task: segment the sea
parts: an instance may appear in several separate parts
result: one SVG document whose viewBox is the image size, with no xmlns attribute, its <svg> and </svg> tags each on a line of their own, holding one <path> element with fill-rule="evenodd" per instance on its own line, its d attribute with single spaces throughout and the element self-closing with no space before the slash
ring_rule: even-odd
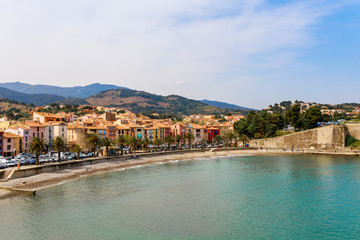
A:
<svg viewBox="0 0 360 240">
<path fill-rule="evenodd" d="M 60 240 L 75 239 L 80 240 L 99 239 L 152 239 L 156 240 L 167 239 L 189 240 L 214 239 L 222 240 L 241 239 L 360 239 L 360 157 L 348 157 L 308 155 L 273 155 L 267 156 L 245 155 L 220 157 L 175 161 L 122 169 L 104 174 L 83 177 L 38 191 L 36 196 L 25 196 L 0 200 L 0 239 L 8 240 L 15 239 L 40 240 L 45 239 Z"/>
</svg>

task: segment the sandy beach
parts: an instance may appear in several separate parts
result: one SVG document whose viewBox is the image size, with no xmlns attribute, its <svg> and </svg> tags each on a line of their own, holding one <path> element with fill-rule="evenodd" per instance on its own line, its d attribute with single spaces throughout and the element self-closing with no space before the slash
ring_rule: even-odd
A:
<svg viewBox="0 0 360 240">
<path fill-rule="evenodd" d="M 164 163 L 177 160 L 201 160 L 201 157 L 205 159 L 210 157 L 219 156 L 244 155 L 260 155 L 283 154 L 303 154 L 303 152 L 291 152 L 260 150 L 231 150 L 227 151 L 214 151 L 183 153 L 158 156 L 143 156 L 138 159 L 117 161 L 113 161 L 105 162 L 73 168 L 61 170 L 53 172 L 47 172 L 24 178 L 19 178 L 0 183 L 0 199 L 2 199 L 18 195 L 18 193 L 5 189 L 24 190 L 37 190 L 52 186 L 79 178 L 108 172 L 136 166 L 152 164 L 160 162 L 164 162 Z M 342 153 L 332 153 L 332 155 L 345 155 Z"/>
</svg>

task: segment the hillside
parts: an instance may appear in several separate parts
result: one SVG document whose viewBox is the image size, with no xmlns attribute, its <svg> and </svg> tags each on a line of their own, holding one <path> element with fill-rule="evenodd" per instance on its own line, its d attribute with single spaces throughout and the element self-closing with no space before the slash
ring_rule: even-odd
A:
<svg viewBox="0 0 360 240">
<path fill-rule="evenodd" d="M 34 104 L 37 106 L 50 104 L 51 103 L 65 100 L 65 98 L 60 96 L 47 94 L 26 94 L 8 89 L 0 87 L 0 98 L 4 98 L 9 99 L 28 104 Z"/>
<path fill-rule="evenodd" d="M 62 87 L 47 85 L 34 85 L 18 82 L 10 82 L 6 83 L 0 83 L 0 87 L 27 94 L 45 94 L 56 95 L 64 97 L 86 98 L 103 91 L 120 88 L 125 90 L 126 88 L 113 85 L 103 84 L 97 83 L 85 86 L 66 87 Z"/>
<path fill-rule="evenodd" d="M 248 110 L 246 111 L 256 110 L 254 109 L 248 108 L 240 106 L 234 104 L 230 104 L 225 102 L 216 101 L 206 100 L 208 99 L 203 99 L 198 101 L 212 106 L 213 106 L 221 108 L 233 109 L 242 110 Z"/>
<path fill-rule="evenodd" d="M 30 110 L 30 106 L 27 105 L 13 100 L 8 99 L 4 99 L 0 98 L 0 117 L 6 116 L 11 118 L 12 119 L 16 116 L 18 117 L 14 118 L 17 120 L 24 117 L 27 117 Z"/>
<path fill-rule="evenodd" d="M 161 113 L 183 114 L 185 115 L 205 113 L 221 112 L 223 110 L 216 107 L 205 104 L 198 101 L 189 99 L 176 95 L 162 96 L 149 93 L 143 91 L 139 91 L 127 89 L 116 89 L 102 92 L 90 97 L 86 101 L 93 105 L 99 106 L 120 107 L 130 110 L 137 113 L 149 113 L 153 111 Z"/>
</svg>

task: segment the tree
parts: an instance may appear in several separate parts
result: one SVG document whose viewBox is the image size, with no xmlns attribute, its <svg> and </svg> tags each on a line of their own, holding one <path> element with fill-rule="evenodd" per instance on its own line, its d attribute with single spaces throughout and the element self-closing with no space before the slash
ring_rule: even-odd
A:
<svg viewBox="0 0 360 240">
<path fill-rule="evenodd" d="M 218 147 L 220 147 L 220 142 L 222 141 L 222 137 L 220 135 L 216 135 L 213 139 L 214 142 L 217 143 Z"/>
<path fill-rule="evenodd" d="M 123 135 L 119 135 L 116 141 L 117 143 L 118 144 L 119 144 L 121 155 L 123 155 L 123 150 L 124 146 L 128 141 L 127 137 Z"/>
<path fill-rule="evenodd" d="M 113 141 L 109 138 L 105 137 L 106 138 L 102 139 L 101 144 L 103 146 L 106 148 L 106 156 L 109 156 L 109 150 L 108 152 L 109 147 L 113 145 Z"/>
<path fill-rule="evenodd" d="M 156 139 L 154 142 L 154 143 L 157 147 L 159 150 L 160 146 L 161 144 L 162 146 L 163 142 L 161 139 Z"/>
<path fill-rule="evenodd" d="M 320 108 L 316 106 L 315 106 L 306 110 L 305 114 L 305 118 L 309 120 L 310 125 L 310 129 L 311 128 L 317 127 L 317 123 L 320 122 L 322 122 L 323 118 Z"/>
<path fill-rule="evenodd" d="M 166 136 L 164 140 L 165 142 L 168 146 L 168 150 L 170 150 L 171 143 L 172 145 L 175 141 L 175 138 L 169 135 L 167 136 Z"/>
<path fill-rule="evenodd" d="M 138 138 L 134 137 L 130 137 L 128 140 L 128 142 L 129 146 L 133 149 L 134 153 L 136 152 L 136 148 L 139 143 L 140 142 Z"/>
<path fill-rule="evenodd" d="M 76 144 L 72 147 L 72 151 L 76 153 L 77 155 L 77 159 L 80 159 L 80 154 L 83 150 L 81 146 L 77 144 Z"/>
<path fill-rule="evenodd" d="M 52 140 L 52 145 L 53 149 L 57 151 L 58 153 L 58 161 L 62 160 L 61 159 L 61 152 L 65 151 L 67 147 L 67 143 L 65 139 L 59 136 L 58 136 L 53 139 Z"/>
<path fill-rule="evenodd" d="M 230 145 L 232 145 L 233 139 L 236 139 L 237 138 L 235 133 L 232 131 L 230 131 L 225 134 L 228 141 L 229 141 Z"/>
<path fill-rule="evenodd" d="M 91 148 L 94 155 L 95 157 L 96 149 L 97 147 L 101 145 L 101 139 L 99 135 L 95 133 L 91 133 L 88 135 L 87 142 L 87 143 Z"/>
<path fill-rule="evenodd" d="M 294 104 L 291 108 L 291 109 L 286 112 L 286 116 L 290 124 L 296 128 L 299 128 L 299 124 L 300 112 L 301 107 L 300 104 Z"/>
<path fill-rule="evenodd" d="M 144 138 L 141 142 L 142 147 L 146 150 L 148 150 L 148 147 L 150 143 L 150 140 L 148 138 Z"/>
<path fill-rule="evenodd" d="M 175 140 L 177 142 L 179 149 L 181 145 L 181 141 L 183 140 L 183 137 L 180 135 L 176 135 Z"/>
<path fill-rule="evenodd" d="M 28 149 L 30 153 L 34 153 L 36 155 L 36 159 L 35 164 L 38 165 L 39 165 L 39 154 L 45 150 L 45 144 L 43 139 L 39 137 L 35 137 L 30 141 L 29 148 L 30 149 Z"/>
<path fill-rule="evenodd" d="M 187 133 L 185 136 L 186 140 L 187 138 L 189 149 L 191 149 L 191 144 L 194 139 L 195 139 L 195 135 L 194 137 L 193 133 Z"/>
<path fill-rule="evenodd" d="M 242 135 L 240 136 L 240 140 L 243 144 L 243 146 L 244 148 L 247 141 L 248 143 L 248 137 L 246 135 Z"/>
</svg>

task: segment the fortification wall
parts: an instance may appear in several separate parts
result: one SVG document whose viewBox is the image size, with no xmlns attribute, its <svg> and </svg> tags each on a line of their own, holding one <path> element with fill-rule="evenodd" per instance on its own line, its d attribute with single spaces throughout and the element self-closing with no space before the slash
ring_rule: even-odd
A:
<svg viewBox="0 0 360 240">
<path fill-rule="evenodd" d="M 347 123 L 346 125 L 348 133 L 349 134 L 357 139 L 360 139 L 360 123 Z"/>
<path fill-rule="evenodd" d="M 278 137 L 265 139 L 255 139 L 250 141 L 250 147 L 259 147 L 273 149 L 334 149 L 343 150 L 345 146 L 346 127 L 335 125 L 333 126 L 328 126 L 309 130 L 295 133 Z"/>
</svg>

